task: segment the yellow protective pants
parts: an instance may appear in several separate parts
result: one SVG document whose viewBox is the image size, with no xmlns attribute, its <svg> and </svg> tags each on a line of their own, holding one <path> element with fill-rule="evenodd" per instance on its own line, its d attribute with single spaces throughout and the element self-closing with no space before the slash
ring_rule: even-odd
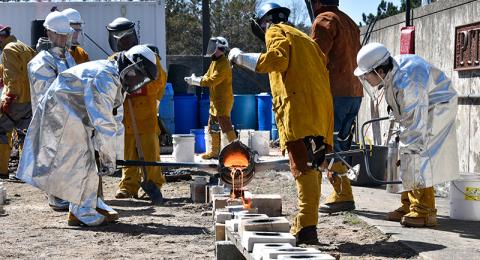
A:
<svg viewBox="0 0 480 260">
<path fill-rule="evenodd" d="M 325 202 L 327 204 L 335 203 L 339 202 L 354 201 L 351 184 L 349 179 L 345 176 L 339 177 L 341 176 L 334 176 L 332 185 L 334 190 L 327 198 Z M 347 172 L 347 167 L 340 162 L 335 162 L 332 167 L 331 170 L 334 172 L 342 174 Z"/>
<path fill-rule="evenodd" d="M 137 195 L 140 187 L 141 178 L 143 177 L 142 167 L 128 167 L 123 169 L 122 174 L 122 179 L 119 185 L 119 189 L 127 191 L 130 195 Z M 146 161 L 160 161 L 160 148 L 158 136 L 155 134 L 140 134 L 141 143 L 144 156 Z M 130 134 L 125 134 L 125 149 L 124 154 L 125 160 L 139 160 L 136 148 L 134 135 Z M 155 183 L 159 190 L 166 181 L 165 178 L 161 171 L 161 167 L 157 166 L 146 167 L 147 171 L 147 179 Z"/>
<path fill-rule="evenodd" d="M 419 189 L 403 192 L 401 197 L 402 203 L 402 207 L 396 210 L 398 211 L 402 210 L 406 210 L 402 212 L 408 213 L 404 216 L 416 218 L 426 217 L 433 213 L 436 213 L 434 188 L 429 186 L 429 188 Z"/>
<path fill-rule="evenodd" d="M 10 156 L 12 147 L 12 132 L 6 133 L 6 137 L 8 141 L 8 143 L 0 143 L 0 175 L 8 175 L 8 171 L 9 161 Z"/>
<path fill-rule="evenodd" d="M 296 178 L 296 184 L 298 200 L 298 206 L 299 210 L 293 221 L 290 233 L 295 236 L 299 233 L 301 229 L 306 227 L 313 226 L 317 227 L 318 221 L 318 213 L 320 198 L 321 174 L 317 171 L 312 169 L 302 173 L 303 174 Z"/>
</svg>

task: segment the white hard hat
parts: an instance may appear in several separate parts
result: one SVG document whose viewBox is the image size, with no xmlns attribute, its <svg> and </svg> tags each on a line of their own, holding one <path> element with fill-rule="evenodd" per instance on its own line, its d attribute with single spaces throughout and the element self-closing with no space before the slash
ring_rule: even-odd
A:
<svg viewBox="0 0 480 260">
<path fill-rule="evenodd" d="M 55 11 L 48 14 L 43 25 L 46 29 L 54 32 L 58 34 L 68 34 L 72 33 L 73 29 L 70 27 L 70 23 L 68 17 L 61 13 L 62 12 Z"/>
<path fill-rule="evenodd" d="M 391 56 L 389 51 L 383 44 L 377 43 L 369 43 L 360 49 L 357 55 L 357 61 L 358 67 L 355 69 L 354 74 L 356 76 L 360 76 L 365 74 L 371 71 L 383 63 Z"/>
<path fill-rule="evenodd" d="M 219 37 L 216 37 L 217 41 L 217 46 L 220 47 L 227 48 L 227 49 L 229 48 L 229 44 L 227 40 L 225 40 L 227 39 L 221 36 L 217 36 Z"/>
<path fill-rule="evenodd" d="M 69 8 L 62 11 L 62 13 L 68 18 L 70 23 L 73 24 L 84 24 L 84 21 L 83 21 L 81 16 L 79 12 L 76 10 L 72 8 Z"/>
<path fill-rule="evenodd" d="M 146 45 L 138 45 L 134 46 L 127 51 L 125 52 L 125 56 L 133 63 L 137 62 L 135 61 L 133 56 L 136 55 L 141 55 L 146 58 L 151 62 L 154 64 L 156 64 L 156 57 L 154 52 Z"/>
</svg>

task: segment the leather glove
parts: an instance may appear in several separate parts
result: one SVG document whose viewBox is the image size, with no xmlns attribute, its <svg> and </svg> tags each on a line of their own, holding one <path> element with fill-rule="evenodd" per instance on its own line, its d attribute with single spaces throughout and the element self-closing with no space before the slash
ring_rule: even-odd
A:
<svg viewBox="0 0 480 260">
<path fill-rule="evenodd" d="M 308 165 L 308 159 L 307 148 L 303 140 L 299 138 L 299 140 L 287 142 L 286 144 L 288 152 L 289 159 L 290 165 L 290 169 L 295 179 L 300 176 L 307 171 L 311 169 Z"/>
<path fill-rule="evenodd" d="M 190 77 L 186 77 L 184 78 L 185 82 L 189 85 L 198 86 L 202 85 L 199 83 L 201 83 L 202 77 L 198 77 L 194 74 L 193 73 Z"/>
<path fill-rule="evenodd" d="M 245 53 L 238 48 L 232 48 L 229 53 L 228 58 L 232 63 L 246 68 L 250 70 L 255 72 L 259 57 L 260 57 L 260 53 Z"/>
<path fill-rule="evenodd" d="M 11 104 L 18 98 L 15 95 L 11 94 L 6 94 L 5 96 L 4 94 L 4 98 L 0 103 L 0 111 L 5 114 L 9 113 Z"/>
</svg>

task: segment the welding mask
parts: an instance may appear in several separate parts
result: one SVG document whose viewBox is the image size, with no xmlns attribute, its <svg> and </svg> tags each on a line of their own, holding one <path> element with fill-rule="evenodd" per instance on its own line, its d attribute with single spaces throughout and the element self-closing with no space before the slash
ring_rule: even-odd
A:
<svg viewBox="0 0 480 260">
<path fill-rule="evenodd" d="M 112 50 L 116 52 L 121 51 L 127 50 L 132 47 L 138 44 L 138 40 L 135 29 L 132 26 L 132 28 L 122 31 L 109 31 L 109 44 Z"/>
<path fill-rule="evenodd" d="M 158 70 L 157 70 L 155 53 L 151 50 L 145 45 L 138 45 L 133 47 L 128 51 L 119 55 L 118 61 L 119 65 L 120 75 L 120 79 L 123 89 L 128 93 L 132 93 L 146 85 L 148 83 L 156 79 L 157 79 Z"/>
<path fill-rule="evenodd" d="M 138 38 L 134 27 L 135 23 L 132 22 L 126 18 L 122 17 L 118 17 L 113 21 L 106 27 L 109 33 L 109 44 L 111 48 L 114 52 L 129 50 L 132 47 L 138 44 Z"/>
<path fill-rule="evenodd" d="M 227 40 L 223 37 L 219 36 L 220 37 L 214 37 L 210 38 L 207 48 L 206 56 L 212 56 L 217 50 L 218 49 L 224 52 L 228 51 L 229 45 Z"/>
<path fill-rule="evenodd" d="M 264 42 L 265 40 L 265 35 L 266 31 L 271 24 L 276 24 L 282 22 L 287 22 L 290 12 L 290 10 L 275 3 L 268 3 L 263 5 L 262 5 L 255 15 L 250 19 L 250 23 L 253 34 Z"/>
</svg>

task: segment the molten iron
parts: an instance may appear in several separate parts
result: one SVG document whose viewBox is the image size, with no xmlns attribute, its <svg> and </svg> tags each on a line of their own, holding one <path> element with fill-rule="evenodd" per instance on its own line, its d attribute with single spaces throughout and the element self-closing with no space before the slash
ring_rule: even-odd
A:
<svg viewBox="0 0 480 260">
<path fill-rule="evenodd" d="M 234 141 L 225 147 L 221 152 L 219 157 L 220 171 L 220 179 L 232 188 L 231 199 L 241 198 L 243 204 L 245 209 L 251 208 L 251 200 L 245 198 L 244 195 L 245 187 L 252 179 L 254 175 L 254 156 L 250 149 L 239 141 Z"/>
</svg>

